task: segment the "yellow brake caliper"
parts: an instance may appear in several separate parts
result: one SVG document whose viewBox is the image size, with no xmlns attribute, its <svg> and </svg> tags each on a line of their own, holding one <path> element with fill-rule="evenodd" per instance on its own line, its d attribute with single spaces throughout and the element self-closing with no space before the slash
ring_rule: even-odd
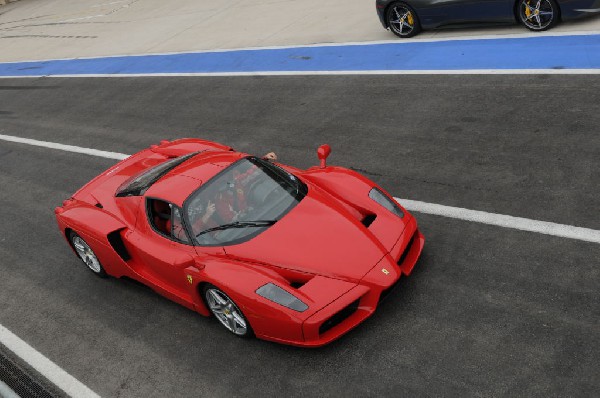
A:
<svg viewBox="0 0 600 398">
<path fill-rule="evenodd" d="M 411 27 L 414 23 L 414 19 L 411 12 L 409 11 L 407 15 L 407 20 L 410 26 L 411 24 Z"/>
<path fill-rule="evenodd" d="M 530 1 L 527 1 L 526 6 L 525 13 L 528 20 L 531 16 Z"/>
</svg>

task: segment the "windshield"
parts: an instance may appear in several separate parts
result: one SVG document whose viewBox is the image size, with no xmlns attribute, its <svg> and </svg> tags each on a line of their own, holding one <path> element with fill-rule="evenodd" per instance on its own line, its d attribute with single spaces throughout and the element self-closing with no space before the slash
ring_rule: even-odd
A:
<svg viewBox="0 0 600 398">
<path fill-rule="evenodd" d="M 234 163 L 209 181 L 186 200 L 184 212 L 197 244 L 204 246 L 229 245 L 244 242 L 269 228 L 301 201 L 307 192 L 307 187 L 298 178 L 282 169 L 265 161 L 252 157 L 248 157 Z"/>
<path fill-rule="evenodd" d="M 195 152 L 189 154 L 168 160 L 141 173 L 123 183 L 117 190 L 116 195 L 117 197 L 130 196 L 139 196 L 144 194 L 146 190 L 168 172 L 199 152 Z"/>
</svg>

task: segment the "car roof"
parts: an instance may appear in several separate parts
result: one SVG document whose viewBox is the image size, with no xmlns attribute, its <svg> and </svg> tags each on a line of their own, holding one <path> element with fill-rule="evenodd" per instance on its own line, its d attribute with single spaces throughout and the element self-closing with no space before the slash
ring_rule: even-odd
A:
<svg viewBox="0 0 600 398">
<path fill-rule="evenodd" d="M 186 199 L 203 184 L 236 161 L 249 155 L 243 153 L 230 151 L 214 151 L 210 150 L 199 153 L 175 168 L 162 177 L 147 190 L 145 194 L 146 197 L 160 198 L 181 207 Z"/>
</svg>

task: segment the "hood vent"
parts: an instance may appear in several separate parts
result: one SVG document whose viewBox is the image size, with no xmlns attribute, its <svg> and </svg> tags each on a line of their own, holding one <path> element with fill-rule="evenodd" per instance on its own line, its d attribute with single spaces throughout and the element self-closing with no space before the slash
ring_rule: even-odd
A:
<svg viewBox="0 0 600 398">
<path fill-rule="evenodd" d="M 367 214 L 362 220 L 361 222 L 364 226 L 368 228 L 375 220 L 377 216 L 375 215 L 377 214 Z"/>
</svg>

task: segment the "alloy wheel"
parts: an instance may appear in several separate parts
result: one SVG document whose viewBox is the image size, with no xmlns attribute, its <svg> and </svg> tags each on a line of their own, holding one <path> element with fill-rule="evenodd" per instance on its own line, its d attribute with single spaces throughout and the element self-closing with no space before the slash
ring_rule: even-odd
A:
<svg viewBox="0 0 600 398">
<path fill-rule="evenodd" d="M 75 235 L 72 240 L 73 245 L 78 255 L 91 271 L 97 274 L 102 273 L 102 267 L 98 259 L 92 250 L 89 246 L 80 236 Z"/>
<path fill-rule="evenodd" d="M 554 1 L 550 0 L 522 0 L 519 9 L 519 15 L 522 22 L 528 29 L 539 31 L 547 29 L 556 21 L 558 10 L 555 9 Z"/>
<path fill-rule="evenodd" d="M 404 5 L 399 4 L 397 5 L 393 5 L 389 11 L 388 16 L 388 21 L 390 29 L 397 35 L 403 37 L 408 37 L 412 35 L 415 31 L 416 25 L 415 16 L 413 12 Z"/>
<path fill-rule="evenodd" d="M 248 333 L 249 327 L 247 321 L 242 313 L 233 301 L 224 293 L 218 289 L 214 288 L 210 288 L 206 290 L 205 295 L 208 305 L 211 311 L 224 327 L 233 333 L 239 336 L 244 336 Z"/>
</svg>

